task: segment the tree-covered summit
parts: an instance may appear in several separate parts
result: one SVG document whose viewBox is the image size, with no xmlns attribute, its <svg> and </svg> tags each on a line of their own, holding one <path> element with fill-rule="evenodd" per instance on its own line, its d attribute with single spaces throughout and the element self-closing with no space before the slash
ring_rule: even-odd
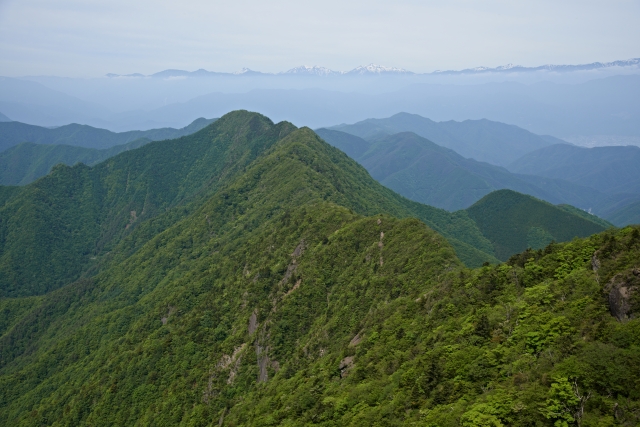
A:
<svg viewBox="0 0 640 427">
<path fill-rule="evenodd" d="M 585 213 L 579 213 L 577 208 L 560 207 L 552 205 L 539 199 L 510 190 L 500 190 L 491 193 L 484 197 L 466 210 L 485 236 L 494 244 L 496 257 L 504 261 L 515 253 L 521 252 L 529 248 L 538 249 L 543 248 L 553 241 L 559 242 L 568 241 L 576 237 L 586 237 L 612 226 L 599 218 Z"/>
<path fill-rule="evenodd" d="M 12 425 L 153 425 L 354 425 L 358 424 L 466 426 L 491 425 L 635 425 L 639 419 L 637 366 L 639 362 L 637 260 L 640 253 L 640 230 L 632 227 L 516 255 L 507 263 L 470 270 L 462 266 L 449 242 L 417 220 L 378 215 L 363 217 L 332 202 L 313 202 L 301 182 L 319 173 L 305 168 L 286 176 L 296 163 L 315 164 L 303 149 L 305 144 L 291 144 L 269 154 L 283 163 L 283 170 L 254 167 L 197 209 L 129 254 L 143 226 L 122 241 L 108 265 L 92 279 L 81 279 L 43 297 L 2 300 L 0 419 Z M 271 187 L 261 185 L 278 176 L 289 190 L 274 194 Z M 291 200 L 297 208 L 279 209 Z M 318 188 L 333 191 L 318 180 Z"/>
<path fill-rule="evenodd" d="M 256 161 L 278 163 L 277 157 L 267 158 L 268 150 L 297 144 L 302 166 L 320 168 L 317 175 L 337 189 L 335 196 L 343 203 L 362 213 L 388 212 L 395 215 L 419 217 L 439 231 L 452 238 L 464 260 L 476 264 L 494 260 L 490 245 L 466 215 L 453 214 L 406 200 L 376 183 L 360 166 L 323 142 L 309 130 L 299 130 L 296 137 L 285 141 L 285 137 L 295 131 L 295 126 L 285 122 L 274 124 L 266 116 L 240 110 L 226 115 L 208 127 L 192 135 L 173 140 L 154 142 L 138 149 L 125 152 L 91 168 L 81 164 L 73 167 L 58 166 L 48 176 L 14 191 L 8 191 L 0 206 L 0 264 L 1 268 L 0 287 L 4 295 L 35 295 L 54 289 L 96 268 L 101 257 L 110 251 L 113 245 L 139 224 L 161 215 L 154 223 L 155 233 L 197 207 L 212 194 L 229 184 Z M 312 185 L 305 190 L 317 201 L 329 198 Z M 270 182 L 275 192 L 280 191 L 281 176 Z"/>
</svg>

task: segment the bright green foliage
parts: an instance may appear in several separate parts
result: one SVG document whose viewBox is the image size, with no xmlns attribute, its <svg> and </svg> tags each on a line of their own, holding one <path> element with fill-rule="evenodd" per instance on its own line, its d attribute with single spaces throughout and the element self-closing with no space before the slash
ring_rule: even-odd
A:
<svg viewBox="0 0 640 427">
<path fill-rule="evenodd" d="M 565 381 L 576 381 L 580 397 L 590 394 L 581 416 L 585 426 L 613 419 L 616 425 L 636 425 L 640 416 L 639 398 L 640 324 L 636 319 L 622 325 L 609 315 L 598 283 L 629 267 L 640 251 L 640 243 L 627 229 L 613 236 L 621 249 L 602 258 L 598 277 L 581 252 L 606 249 L 607 235 L 524 254 L 503 265 L 470 271 L 462 268 L 444 240 L 415 220 L 398 220 L 384 216 L 363 219 L 333 204 L 311 204 L 259 222 L 250 209 L 227 225 L 230 206 L 222 194 L 142 247 L 139 252 L 88 282 L 79 282 L 48 295 L 0 340 L 3 359 L 1 420 L 16 425 L 80 423 L 93 425 L 132 424 L 215 425 L 222 416 L 224 425 L 349 425 L 353 424 L 424 425 L 571 425 L 582 402 Z M 556 274 L 567 258 L 584 260 L 559 280 Z M 269 197 L 248 193 L 250 204 L 269 204 Z M 267 381 L 257 384 L 261 361 Z M 529 276 L 532 265 L 538 266 L 536 278 Z M 28 355 L 27 348 L 37 348 L 36 357 Z"/>
<path fill-rule="evenodd" d="M 577 408 L 580 403 L 580 399 L 576 396 L 568 379 L 564 377 L 560 377 L 555 379 L 550 388 L 549 392 L 549 396 L 544 409 L 545 416 L 549 419 L 554 420 L 554 427 L 567 427 L 575 422 L 574 414 Z"/>
<path fill-rule="evenodd" d="M 499 190 L 488 195 L 466 210 L 476 223 L 482 232 L 493 243 L 496 257 L 502 260 L 508 259 L 512 254 L 523 251 L 528 248 L 539 249 L 544 247 L 552 241 L 568 241 L 575 237 L 584 237 L 602 231 L 606 228 L 598 221 L 552 205 L 532 197 L 509 190 Z"/>
<path fill-rule="evenodd" d="M 622 323 L 609 314 L 607 293 L 613 280 L 635 280 L 634 268 L 640 256 L 640 230 L 630 227 L 521 253 L 503 264 L 468 270 L 456 256 L 457 248 L 416 218 L 397 219 L 381 211 L 409 217 L 413 205 L 378 184 L 345 155 L 324 144 L 307 128 L 286 134 L 213 191 L 147 220 L 112 245 L 93 276 L 79 279 L 41 296 L 1 300 L 0 311 L 0 424 L 22 426 L 105 425 L 254 426 L 279 425 L 553 426 L 556 421 L 585 425 L 635 426 L 640 420 L 640 322 L 635 318 Z M 254 126 L 276 127 L 259 116 L 236 113 L 219 121 L 247 119 Z M 459 224 L 446 229 L 436 214 L 424 218 L 448 231 L 463 229 Z M 640 313 L 640 306 L 632 299 L 632 310 Z"/>
</svg>

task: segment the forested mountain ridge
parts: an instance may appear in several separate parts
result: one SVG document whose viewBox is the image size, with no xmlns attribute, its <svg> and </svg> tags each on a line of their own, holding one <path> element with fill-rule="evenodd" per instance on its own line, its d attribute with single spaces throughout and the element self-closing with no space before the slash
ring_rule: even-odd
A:
<svg viewBox="0 0 640 427">
<path fill-rule="evenodd" d="M 225 121 L 178 140 L 161 141 L 115 156 L 92 168 L 82 164 L 71 167 L 59 165 L 50 174 L 31 184 L 14 191 L 5 191 L 9 195 L 0 201 L 0 288 L 3 295 L 35 295 L 54 289 L 73 279 L 96 263 L 96 257 L 109 250 L 111 246 L 138 224 L 165 212 L 169 208 L 186 203 L 198 195 L 213 191 L 228 179 L 233 177 L 266 148 L 296 127 L 284 122 L 276 126 L 268 119 L 258 115 L 240 112 L 228 116 Z"/>
<path fill-rule="evenodd" d="M 505 262 L 512 254 L 524 251 L 528 248 L 541 249 L 555 241 L 559 242 L 568 241 L 578 236 L 587 236 L 600 232 L 604 229 L 613 226 L 594 216 L 585 213 L 579 216 L 575 212 L 576 208 L 561 208 L 527 195 L 522 194 L 509 190 L 501 190 L 490 193 L 470 207 L 466 211 L 475 222 L 483 233 L 493 244 L 496 257 Z"/>
<path fill-rule="evenodd" d="M 402 132 L 382 137 L 370 143 L 356 136 L 339 131 L 327 129 L 319 129 L 315 131 L 328 142 L 348 154 L 361 164 L 381 183 L 406 197 L 416 201 L 452 211 L 467 208 L 492 191 L 506 188 L 533 196 L 555 204 L 570 204 L 585 209 L 594 208 L 599 215 L 601 210 L 615 205 L 620 201 L 589 187 L 563 180 L 532 175 L 515 174 L 500 166 L 465 158 L 452 150 L 438 145 L 412 132 Z"/>
<path fill-rule="evenodd" d="M 640 159 L 640 147 L 634 146 L 618 146 L 586 148 L 563 144 L 547 146 L 527 154 L 508 165 L 508 169 L 516 173 L 533 174 L 553 178 L 562 179 L 582 184 L 607 193 L 631 193 L 640 194 L 640 172 L 638 166 Z"/>
<path fill-rule="evenodd" d="M 55 165 L 62 164 L 70 166 L 81 163 L 91 166 L 101 162 L 121 152 L 141 147 L 152 140 L 142 138 L 128 143 L 101 150 L 68 145 L 36 144 L 28 142 L 23 142 L 0 153 L 0 185 L 25 185 L 39 178 L 48 174 Z"/>
<path fill-rule="evenodd" d="M 552 179 L 560 179 L 593 188 L 597 191 L 605 193 L 608 197 L 592 205 L 594 212 L 620 226 L 640 222 L 640 174 L 637 166 L 640 161 L 640 148 L 635 146 L 615 146 L 587 148 L 561 144 L 548 146 L 525 155 L 508 166 L 509 170 L 518 173 L 532 173 Z"/>
<path fill-rule="evenodd" d="M 98 267 L 101 255 L 108 253 L 114 244 L 138 225 L 160 214 L 161 218 L 152 223 L 148 236 L 152 236 L 198 206 L 207 197 L 229 183 L 250 164 L 286 135 L 295 130 L 294 126 L 285 122 L 275 125 L 266 117 L 246 112 L 234 112 L 200 132 L 177 140 L 155 142 L 121 154 L 91 168 L 81 164 L 73 167 L 59 166 L 45 177 L 18 190 L 6 190 L 0 205 L 0 288 L 5 296 L 36 295 L 56 288 Z M 301 140 L 314 147 L 315 157 L 322 153 L 321 163 L 332 172 L 330 186 L 339 189 L 333 196 L 313 191 L 316 200 L 332 200 L 363 214 L 385 212 L 400 217 L 417 217 L 449 238 L 463 260 L 471 265 L 497 261 L 493 254 L 493 248 L 465 212 L 451 213 L 407 200 L 377 183 L 357 164 L 319 139 L 310 130 L 298 131 Z"/>
<path fill-rule="evenodd" d="M 634 267 L 640 254 L 640 230 L 628 227 L 514 256 L 508 263 L 469 270 L 462 265 L 448 241 L 416 219 L 400 219 L 374 213 L 366 218 L 358 213 L 411 206 L 393 202 L 403 199 L 373 181 L 362 168 L 304 128 L 287 133 L 240 172 L 157 232 L 153 223 L 175 213 L 180 206 L 139 225 L 113 247 L 95 276 L 78 280 L 43 296 L 0 300 L 0 421 L 7 425 L 311 425 L 515 425 L 635 425 L 640 418 L 638 365 L 640 354 L 637 289 L 640 284 Z M 256 127 L 270 124 L 263 118 L 235 113 L 202 132 L 212 132 L 231 119 Z M 129 151 L 113 158 L 134 159 Z"/>
<path fill-rule="evenodd" d="M 38 144 L 48 144 L 69 145 L 88 148 L 101 149 L 107 149 L 117 145 L 123 145 L 142 138 L 156 141 L 160 140 L 177 138 L 191 134 L 205 127 L 217 119 L 200 118 L 180 129 L 168 128 L 152 129 L 145 131 L 131 131 L 118 133 L 86 125 L 72 124 L 51 128 L 31 125 L 15 121 L 0 122 L 0 152 L 23 142 L 30 142 Z"/>
<path fill-rule="evenodd" d="M 613 223 L 620 224 L 636 224 L 640 223 L 640 200 L 632 203 L 628 204 L 617 210 L 611 214 L 611 219 Z"/>
<path fill-rule="evenodd" d="M 562 140 L 548 136 L 542 137 L 519 127 L 485 119 L 481 120 L 449 121 L 436 122 L 416 114 L 399 113 L 385 119 L 368 119 L 350 125 L 344 124 L 328 128 L 356 135 L 371 142 L 386 136 L 402 132 L 413 132 L 441 146 L 451 149 L 466 158 L 472 158 L 481 162 L 487 162 L 494 165 L 505 166 L 526 154 L 537 149 L 556 143 L 562 143 Z"/>
</svg>

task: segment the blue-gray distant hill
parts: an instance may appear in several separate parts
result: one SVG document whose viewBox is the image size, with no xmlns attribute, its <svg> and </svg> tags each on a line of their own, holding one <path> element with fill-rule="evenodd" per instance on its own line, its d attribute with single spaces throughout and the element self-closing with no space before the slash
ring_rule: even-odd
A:
<svg viewBox="0 0 640 427">
<path fill-rule="evenodd" d="M 590 187 L 564 180 L 533 175 L 515 174 L 502 167 L 465 158 L 454 151 L 440 146 L 411 132 L 403 132 L 383 137 L 373 142 L 369 142 L 357 136 L 330 129 L 315 130 L 324 140 L 345 152 L 365 167 L 373 178 L 402 195 L 413 200 L 452 211 L 467 208 L 491 192 L 503 189 L 508 189 L 533 196 L 553 204 L 566 204 L 585 209 L 595 208 L 594 212 L 598 214 L 620 201 Z M 628 199 L 621 204 L 626 205 Z"/>
<path fill-rule="evenodd" d="M 0 114 L 0 122 L 9 122 L 12 120 L 9 118 L 5 115 L 1 113 Z"/>
<path fill-rule="evenodd" d="M 70 166 L 80 163 L 92 166 L 118 154 L 122 152 L 140 147 L 152 141 L 149 139 L 141 138 L 132 142 L 101 150 L 68 145 L 38 144 L 23 142 L 0 153 L 0 185 L 26 185 L 43 176 L 47 175 L 55 165 L 62 164 Z"/>
<path fill-rule="evenodd" d="M 559 144 L 545 147 L 527 154 L 507 166 L 511 172 L 526 174 L 534 174 L 551 178 L 562 179 L 591 187 L 603 192 L 614 193 L 640 193 L 640 147 L 634 146 L 616 146 L 587 148 L 564 144 Z"/>
<path fill-rule="evenodd" d="M 168 127 L 181 127 L 198 117 L 220 116 L 237 108 L 259 111 L 276 119 L 317 128 L 342 123 L 352 123 L 372 117 L 387 117 L 402 111 L 414 113 L 438 121 L 476 119 L 486 119 L 516 125 L 539 135 L 553 135 L 560 138 L 575 137 L 633 137 L 633 141 L 640 139 L 640 75 L 621 75 L 603 78 L 601 74 L 589 74 L 594 80 L 584 82 L 585 74 L 577 81 L 565 73 L 562 82 L 522 82 L 504 81 L 504 74 L 498 82 L 487 82 L 466 75 L 431 77 L 426 80 L 417 75 L 369 76 L 303 76 L 295 74 L 250 76 L 246 73 L 241 76 L 234 75 L 205 78 L 184 76 L 161 78 L 120 77 L 116 78 L 76 79 L 45 77 L 18 79 L 0 78 L 0 110 L 13 120 L 45 126 L 78 123 L 119 131 Z M 561 74 L 543 72 L 548 77 Z"/>
<path fill-rule="evenodd" d="M 49 173 L 54 166 L 61 163 L 70 166 L 81 163 L 91 166 L 101 162 L 124 151 L 138 148 L 154 140 L 176 139 L 196 132 L 216 120 L 202 118 L 181 129 L 170 128 L 116 133 L 88 126 L 72 124 L 53 129 L 49 129 L 16 122 L 0 123 L 0 140 L 7 145 L 22 140 L 27 141 L 11 146 L 0 153 L 0 185 L 25 185 Z"/>
<path fill-rule="evenodd" d="M 560 179 L 581 185 L 587 186 L 610 196 L 608 203 L 600 203 L 593 207 L 602 215 L 617 225 L 640 223 L 640 147 L 634 146 L 617 146 L 586 148 L 563 144 L 548 146 L 525 155 L 508 166 L 509 170 L 516 173 L 533 174 L 554 179 Z"/>
<path fill-rule="evenodd" d="M 399 113 L 388 118 L 378 119 L 368 119 L 350 125 L 344 124 L 329 128 L 357 136 L 369 141 L 373 141 L 392 134 L 403 132 L 411 132 L 428 139 L 439 145 L 453 150 L 464 157 L 501 166 L 505 166 L 527 153 L 552 144 L 564 143 L 559 139 L 548 136 L 542 137 L 516 126 L 488 120 L 466 120 L 461 122 L 451 121 L 437 122 L 416 114 Z"/>
<path fill-rule="evenodd" d="M 199 118 L 187 126 L 180 129 L 168 128 L 153 129 L 144 131 L 112 132 L 108 130 L 75 123 L 54 128 L 41 127 L 13 121 L 0 123 L 0 152 L 23 142 L 29 142 L 39 144 L 60 144 L 97 149 L 106 149 L 118 145 L 126 144 L 142 138 L 154 141 L 159 140 L 172 139 L 191 134 L 203 128 L 216 119 Z"/>
<path fill-rule="evenodd" d="M 621 225 L 632 224 L 640 224 L 640 201 L 635 201 L 612 211 L 609 217 L 612 223 Z"/>
</svg>

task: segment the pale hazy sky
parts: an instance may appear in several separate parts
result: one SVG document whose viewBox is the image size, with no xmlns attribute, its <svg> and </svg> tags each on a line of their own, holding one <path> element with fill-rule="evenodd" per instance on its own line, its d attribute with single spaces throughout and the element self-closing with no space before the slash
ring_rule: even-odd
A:
<svg viewBox="0 0 640 427">
<path fill-rule="evenodd" d="M 576 1 L 570 0 L 492 1 L 466 0 L 426 1 L 324 0 L 320 1 L 190 0 L 175 1 L 151 0 L 0 0 L 0 75 L 10 76 L 31 75 L 96 76 L 111 72 L 123 74 L 137 72 L 148 74 L 170 68 L 193 70 L 200 68 L 218 71 L 235 71 L 243 67 L 266 72 L 278 72 L 300 65 L 321 65 L 337 70 L 347 70 L 371 63 L 404 68 L 417 72 L 485 66 L 495 66 L 512 63 L 528 66 L 547 64 L 575 64 L 640 57 L 640 0 Z"/>
</svg>

